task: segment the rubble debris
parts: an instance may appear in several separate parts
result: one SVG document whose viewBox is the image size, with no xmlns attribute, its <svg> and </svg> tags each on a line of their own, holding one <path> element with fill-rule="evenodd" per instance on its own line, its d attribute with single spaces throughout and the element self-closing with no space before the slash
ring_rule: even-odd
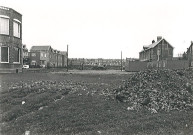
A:
<svg viewBox="0 0 193 135">
<path fill-rule="evenodd" d="M 22 105 L 25 104 L 25 101 L 22 101 Z"/>
<path fill-rule="evenodd" d="M 37 110 L 41 110 L 45 107 L 41 107 Z"/>
<path fill-rule="evenodd" d="M 132 107 L 128 107 L 127 110 L 134 110 L 134 108 Z"/>
<path fill-rule="evenodd" d="M 25 135 L 30 135 L 30 131 L 25 131 Z"/>
<path fill-rule="evenodd" d="M 174 70 L 162 69 L 164 70 L 149 70 L 143 71 L 136 73 L 128 79 L 124 85 L 114 90 L 115 99 L 119 100 L 121 102 L 125 102 L 133 105 L 129 108 L 132 108 L 138 111 L 144 108 L 148 109 L 152 113 L 156 113 L 160 111 L 166 111 L 168 112 L 172 110 L 182 110 L 193 109 L 193 90 L 192 83 L 189 78 L 193 78 L 191 75 L 193 75 L 192 71 Z M 192 72 L 190 73 L 187 72 Z"/>
</svg>

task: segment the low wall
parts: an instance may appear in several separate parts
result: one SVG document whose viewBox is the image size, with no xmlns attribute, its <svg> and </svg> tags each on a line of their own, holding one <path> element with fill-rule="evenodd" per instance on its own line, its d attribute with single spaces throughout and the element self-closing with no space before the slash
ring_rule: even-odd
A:
<svg viewBox="0 0 193 135">
<path fill-rule="evenodd" d="M 184 69 L 189 68 L 189 64 L 188 60 L 164 60 L 162 61 L 156 61 L 150 62 L 134 61 L 126 61 L 125 70 L 126 71 L 132 72 L 137 71 L 142 71 L 148 69 Z"/>
<path fill-rule="evenodd" d="M 184 69 L 189 68 L 189 62 L 186 60 L 173 60 L 175 61 L 170 60 L 172 61 L 167 61 L 167 68 L 170 69 Z"/>
<path fill-rule="evenodd" d="M 158 68 L 162 69 L 166 68 L 167 69 L 184 69 L 189 67 L 189 64 L 187 60 L 162 60 L 164 61 L 160 61 L 148 62 L 147 64 L 147 68 L 149 69 L 153 68 L 154 69 L 158 69 Z"/>
<path fill-rule="evenodd" d="M 135 61 L 126 61 L 125 66 L 125 71 L 132 72 L 140 71 L 148 69 L 147 68 L 147 63 L 149 62 Z"/>
<path fill-rule="evenodd" d="M 0 68 L 0 74 L 3 73 L 21 73 L 22 71 L 22 69 L 20 68 L 17 69 L 5 68 L 6 69 Z"/>
</svg>

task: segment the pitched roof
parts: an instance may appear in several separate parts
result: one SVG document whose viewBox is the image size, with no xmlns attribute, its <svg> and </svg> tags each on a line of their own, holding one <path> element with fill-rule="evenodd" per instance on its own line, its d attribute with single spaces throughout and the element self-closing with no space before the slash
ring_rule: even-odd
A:
<svg viewBox="0 0 193 135">
<path fill-rule="evenodd" d="M 60 51 L 60 54 L 67 55 L 67 51 Z"/>
<path fill-rule="evenodd" d="M 163 38 L 162 39 L 147 46 L 143 46 L 146 48 L 145 50 L 148 50 L 155 47 L 156 46 L 163 40 L 165 40 L 173 49 L 173 46 Z M 144 50 L 144 49 L 141 51 L 142 53 Z"/>
<path fill-rule="evenodd" d="M 30 50 L 31 51 L 45 51 L 50 49 L 52 47 L 50 46 L 32 46 Z"/>
<path fill-rule="evenodd" d="M 160 40 L 151 44 L 147 46 L 146 45 L 147 49 L 153 48 L 163 40 L 163 39 Z"/>
<path fill-rule="evenodd" d="M 191 45 L 190 45 L 188 49 L 187 47 L 187 52 L 189 52 L 193 45 L 193 41 L 191 41 Z"/>
</svg>

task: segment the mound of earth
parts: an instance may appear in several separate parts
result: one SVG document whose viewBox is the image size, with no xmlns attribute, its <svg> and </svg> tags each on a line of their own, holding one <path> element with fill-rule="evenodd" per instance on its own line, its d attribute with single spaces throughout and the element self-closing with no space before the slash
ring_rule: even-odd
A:
<svg viewBox="0 0 193 135">
<path fill-rule="evenodd" d="M 125 83 L 124 86 L 122 86 L 114 91 L 115 97 L 119 101 L 128 103 L 131 106 L 127 108 L 130 110 L 141 110 L 142 108 L 146 108 L 152 112 L 156 113 L 160 111 L 168 111 L 166 112 L 173 110 L 184 110 L 193 109 L 193 88 L 190 80 L 192 72 L 192 70 L 169 70 L 163 69 L 165 70 L 148 70 L 139 72 L 130 77 Z"/>
</svg>

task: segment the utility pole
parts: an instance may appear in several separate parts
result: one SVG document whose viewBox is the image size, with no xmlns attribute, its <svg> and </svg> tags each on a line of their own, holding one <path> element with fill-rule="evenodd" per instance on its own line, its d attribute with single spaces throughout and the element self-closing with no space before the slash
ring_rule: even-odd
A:
<svg viewBox="0 0 193 135">
<path fill-rule="evenodd" d="M 121 72 L 123 68 L 122 67 L 123 67 L 122 62 L 122 50 L 121 52 Z"/>
<path fill-rule="evenodd" d="M 68 44 L 67 46 L 67 73 L 68 71 Z"/>
</svg>

